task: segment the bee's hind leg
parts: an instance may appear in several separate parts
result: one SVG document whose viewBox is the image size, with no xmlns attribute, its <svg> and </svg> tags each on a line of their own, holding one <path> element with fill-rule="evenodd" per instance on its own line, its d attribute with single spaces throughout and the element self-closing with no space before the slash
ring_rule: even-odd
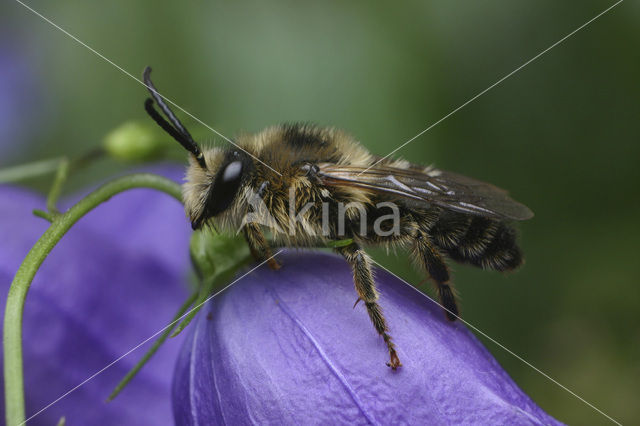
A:
<svg viewBox="0 0 640 426">
<path fill-rule="evenodd" d="M 252 257 L 257 261 L 261 261 L 267 258 L 267 264 L 271 270 L 278 270 L 282 266 L 275 259 L 272 254 L 271 249 L 261 229 L 257 224 L 247 223 L 243 228 L 243 233 L 248 244 Z"/>
<path fill-rule="evenodd" d="M 357 244 L 353 243 L 345 247 L 337 248 L 336 251 L 342 255 L 352 267 L 355 287 L 359 297 L 357 301 L 362 300 L 365 304 L 370 318 L 376 330 L 383 338 L 387 346 L 391 360 L 386 364 L 394 370 L 398 367 L 402 365 L 395 350 L 395 346 L 391 339 L 387 325 L 381 309 L 377 302 L 378 298 L 378 294 L 376 290 L 369 257 Z"/>
<path fill-rule="evenodd" d="M 436 247 L 431 243 L 429 235 L 423 231 L 418 231 L 413 248 L 413 256 L 417 263 L 426 271 L 427 271 L 435 283 L 436 289 L 441 306 L 444 308 L 445 314 L 449 321 L 455 321 L 459 315 L 455 292 L 450 282 L 450 276 L 448 268 L 442 256 Z"/>
</svg>

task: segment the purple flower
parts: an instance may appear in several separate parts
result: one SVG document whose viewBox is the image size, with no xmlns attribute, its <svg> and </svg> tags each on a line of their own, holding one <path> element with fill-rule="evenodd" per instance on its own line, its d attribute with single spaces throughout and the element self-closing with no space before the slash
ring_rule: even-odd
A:
<svg viewBox="0 0 640 426">
<path fill-rule="evenodd" d="M 385 345 L 375 332 L 362 305 L 352 308 L 356 298 L 350 270 L 344 260 L 327 253 L 282 254 L 283 268 L 274 272 L 264 266 L 244 278 L 207 304 L 192 326 L 176 367 L 173 386 L 173 404 L 176 424 L 513 424 L 559 424 L 519 389 L 491 355 L 463 324 L 446 322 L 440 308 L 388 273 L 378 270 L 377 277 L 381 299 L 403 366 L 395 373 L 385 366 L 388 356 Z"/>
<path fill-rule="evenodd" d="M 189 225 L 185 219 L 182 206 L 168 195 L 149 190 L 137 189 L 117 196 L 90 213 L 71 229 L 45 261 L 35 278 L 28 296 L 25 308 L 23 341 L 26 409 L 29 417 L 166 325 L 187 296 L 188 252 Z M 145 345 L 43 412 L 27 424 L 53 425 L 64 415 L 69 424 L 125 425 L 130 424 L 172 424 L 170 393 L 171 374 L 180 344 L 170 339 L 121 394 L 111 403 L 104 402 L 112 389 L 152 343 Z M 0 305 L 4 307 L 9 284 L 27 252 L 47 227 L 47 222 L 30 214 L 33 208 L 44 208 L 44 197 L 10 186 L 0 186 Z M 179 181 L 183 169 L 174 167 L 165 174 Z M 4 389 L 1 389 L 0 414 L 4 420 Z"/>
</svg>

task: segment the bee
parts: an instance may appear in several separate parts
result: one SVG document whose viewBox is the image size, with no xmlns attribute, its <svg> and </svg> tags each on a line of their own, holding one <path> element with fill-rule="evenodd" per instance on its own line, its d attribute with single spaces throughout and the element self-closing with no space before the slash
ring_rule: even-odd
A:
<svg viewBox="0 0 640 426">
<path fill-rule="evenodd" d="M 159 95 L 150 78 L 151 69 L 146 67 L 143 77 L 151 96 L 145 103 L 147 113 L 191 154 L 183 192 L 186 213 L 194 229 L 216 225 L 226 230 L 241 230 L 256 260 L 265 260 L 273 270 L 281 266 L 272 256 L 271 244 L 297 248 L 326 246 L 332 242 L 335 251 L 344 257 L 352 269 L 357 298 L 356 303 L 363 302 L 376 331 L 385 341 L 389 354 L 388 365 L 394 370 L 402 366 L 379 302 L 370 260 L 363 247 L 378 246 L 408 249 L 415 264 L 431 278 L 447 319 L 453 321 L 460 315 L 446 259 L 491 270 L 510 271 L 524 263 L 522 253 L 516 241 L 516 232 L 510 223 L 531 218 L 533 214 L 527 207 L 509 198 L 507 192 L 492 185 L 454 173 L 414 164 L 403 160 L 382 158 L 372 155 L 350 135 L 340 130 L 305 124 L 286 124 L 268 128 L 257 134 L 239 135 L 231 147 L 202 150 Z M 165 115 L 165 120 L 155 108 L 154 101 Z M 265 229 L 272 235 L 271 242 L 265 237 Z"/>
</svg>

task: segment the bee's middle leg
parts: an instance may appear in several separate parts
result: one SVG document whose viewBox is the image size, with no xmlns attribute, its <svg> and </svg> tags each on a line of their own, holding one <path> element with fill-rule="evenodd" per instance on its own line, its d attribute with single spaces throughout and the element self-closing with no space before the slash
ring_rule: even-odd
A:
<svg viewBox="0 0 640 426">
<path fill-rule="evenodd" d="M 381 309 L 377 302 L 378 298 L 378 294 L 376 290 L 370 263 L 369 256 L 356 244 L 354 243 L 348 246 L 336 249 L 347 261 L 352 266 L 355 287 L 359 297 L 355 304 L 362 300 L 366 307 L 370 318 L 376 330 L 383 338 L 387 346 L 390 357 L 390 362 L 386 364 L 394 370 L 398 367 L 402 365 L 395 350 L 395 346 L 391 339 L 386 321 L 384 317 Z"/>
<path fill-rule="evenodd" d="M 271 249 L 262 231 L 258 225 L 249 223 L 243 227 L 243 233 L 248 244 L 252 257 L 257 261 L 261 261 L 267 258 L 267 264 L 271 270 L 278 270 L 281 266 L 273 257 Z"/>
</svg>

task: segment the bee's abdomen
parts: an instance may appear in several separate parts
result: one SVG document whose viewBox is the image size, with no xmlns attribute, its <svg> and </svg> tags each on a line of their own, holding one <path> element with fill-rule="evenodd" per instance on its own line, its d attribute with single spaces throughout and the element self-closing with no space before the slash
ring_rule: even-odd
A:
<svg viewBox="0 0 640 426">
<path fill-rule="evenodd" d="M 441 215 L 430 231 L 431 236 L 436 245 L 452 259 L 458 262 L 471 264 L 482 268 L 503 271 L 514 269 L 521 265 L 523 260 L 521 251 L 516 242 L 516 233 L 514 229 L 503 222 L 477 216 L 464 215 L 459 213 L 447 212 Z"/>
</svg>

